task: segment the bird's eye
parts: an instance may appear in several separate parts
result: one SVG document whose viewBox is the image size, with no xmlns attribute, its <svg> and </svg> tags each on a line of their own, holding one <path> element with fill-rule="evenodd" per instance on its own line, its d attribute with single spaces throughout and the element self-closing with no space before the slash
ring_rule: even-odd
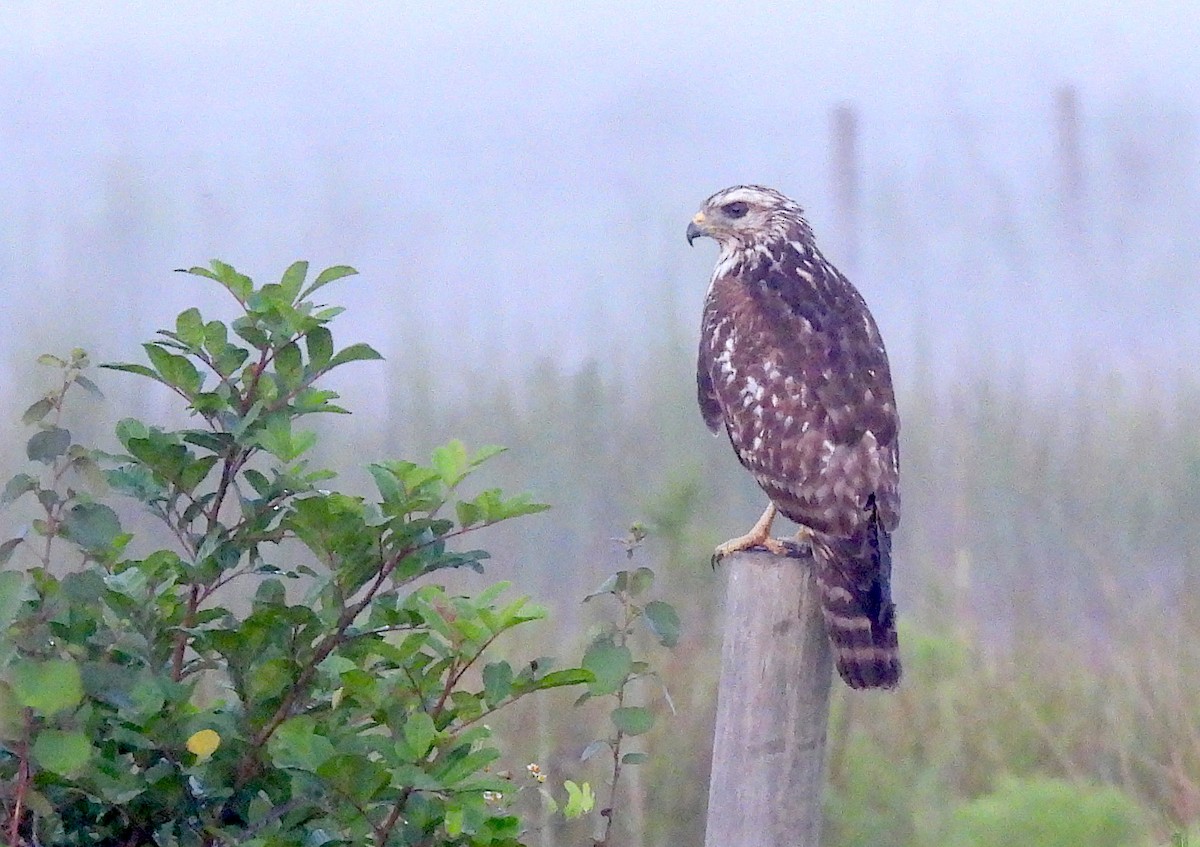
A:
<svg viewBox="0 0 1200 847">
<path fill-rule="evenodd" d="M 727 217 L 736 219 L 744 216 L 748 210 L 748 203 L 740 201 L 736 201 L 723 205 L 722 210 Z"/>
</svg>

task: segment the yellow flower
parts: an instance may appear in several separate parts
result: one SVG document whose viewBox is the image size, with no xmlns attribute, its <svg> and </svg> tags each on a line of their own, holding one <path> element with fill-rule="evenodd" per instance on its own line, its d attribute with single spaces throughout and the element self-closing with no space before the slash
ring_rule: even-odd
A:
<svg viewBox="0 0 1200 847">
<path fill-rule="evenodd" d="M 221 739 L 218 733 L 211 729 L 203 729 L 190 736 L 186 743 L 187 750 L 197 756 L 199 760 L 206 760 L 220 747 Z"/>
</svg>

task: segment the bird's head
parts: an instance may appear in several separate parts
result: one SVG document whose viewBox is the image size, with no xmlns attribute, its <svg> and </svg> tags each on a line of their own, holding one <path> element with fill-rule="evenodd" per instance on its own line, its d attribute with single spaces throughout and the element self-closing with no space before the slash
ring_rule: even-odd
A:
<svg viewBox="0 0 1200 847">
<path fill-rule="evenodd" d="M 698 237 L 711 237 L 717 241 L 723 252 L 748 248 L 766 241 L 790 237 L 790 233 L 798 227 L 804 232 L 808 231 L 801 207 L 789 198 L 774 189 L 755 185 L 739 185 L 722 190 L 708 198 L 689 224 L 686 234 L 689 245 Z"/>
</svg>

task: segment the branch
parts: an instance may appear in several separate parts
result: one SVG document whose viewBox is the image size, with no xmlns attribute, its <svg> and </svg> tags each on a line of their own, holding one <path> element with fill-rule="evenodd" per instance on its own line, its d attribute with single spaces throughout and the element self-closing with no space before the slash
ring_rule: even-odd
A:
<svg viewBox="0 0 1200 847">
<path fill-rule="evenodd" d="M 255 767 L 257 754 L 278 728 L 290 715 L 296 703 L 315 675 L 318 665 L 345 641 L 345 634 L 354 621 L 370 603 L 382 587 L 384 582 L 402 560 L 419 548 L 405 549 L 387 560 L 380 569 L 375 579 L 363 597 L 344 609 L 337 622 L 334 631 L 321 640 L 273 715 L 252 738 L 246 755 L 238 767 L 235 783 L 240 788 L 250 777 Z"/>
</svg>

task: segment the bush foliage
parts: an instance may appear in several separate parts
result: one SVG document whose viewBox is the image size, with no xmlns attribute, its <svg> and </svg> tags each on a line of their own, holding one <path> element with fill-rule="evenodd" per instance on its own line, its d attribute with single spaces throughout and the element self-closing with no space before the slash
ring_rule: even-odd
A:
<svg viewBox="0 0 1200 847">
<path fill-rule="evenodd" d="M 228 325 L 189 309 L 145 347 L 148 362 L 105 366 L 163 384 L 188 407 L 194 425 L 174 430 L 127 418 L 116 427 L 122 453 L 103 454 L 76 443 L 63 421 L 64 403 L 73 389 L 95 390 L 83 352 L 42 361 L 61 369 L 61 383 L 27 410 L 25 422 L 35 428 L 26 452 L 36 470 L 13 477 L 3 493 L 6 502 L 33 497 L 39 512 L 28 533 L 0 545 L 0 555 L 32 558 L 32 568 L 0 571 L 0 762 L 5 843 L 138 845 L 518 844 L 522 828 L 503 798 L 510 784 L 489 768 L 500 755 L 484 719 L 531 692 L 595 681 L 585 668 L 556 669 L 543 657 L 516 666 L 492 655 L 495 639 L 544 615 L 542 610 L 498 584 L 473 597 L 457 596 L 423 578 L 451 568 L 479 568 L 487 552 L 450 543 L 488 526 L 547 508 L 525 496 L 509 497 L 493 488 L 465 497 L 461 484 L 498 449 L 470 452 L 458 441 L 436 449 L 429 464 L 387 460 L 368 466 L 378 492 L 370 499 L 324 488 L 335 474 L 308 461 L 316 436 L 299 425 L 311 414 L 345 412 L 321 380 L 338 366 L 379 356 L 365 343 L 337 349 L 328 325 L 341 310 L 313 299 L 326 285 L 355 272 L 349 267 L 331 267 L 309 281 L 307 263 L 294 263 L 278 283 L 259 286 L 227 264 L 187 271 L 216 282 L 232 296 L 241 313 Z M 134 499 L 169 531 L 173 546 L 140 555 L 106 496 L 111 492 Z"/>
</svg>

